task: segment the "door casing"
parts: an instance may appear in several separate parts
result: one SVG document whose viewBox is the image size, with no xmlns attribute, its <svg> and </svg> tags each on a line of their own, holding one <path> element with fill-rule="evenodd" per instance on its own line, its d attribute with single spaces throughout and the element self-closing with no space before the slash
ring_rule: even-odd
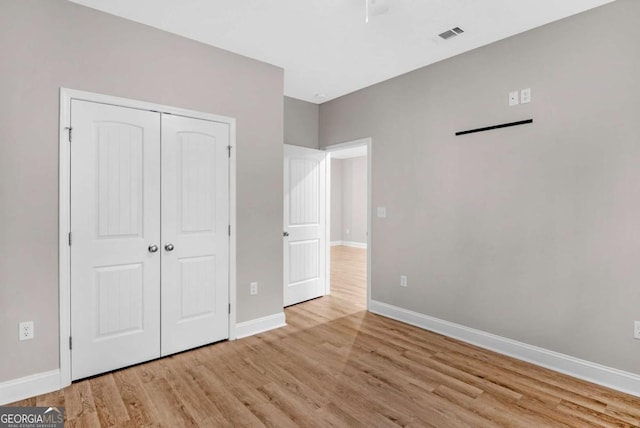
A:
<svg viewBox="0 0 640 428">
<path fill-rule="evenodd" d="M 71 322 L 70 282 L 71 274 L 70 266 L 71 256 L 69 241 L 70 223 L 70 189 L 71 181 L 69 136 L 70 132 L 71 99 L 75 99 L 124 107 L 133 108 L 220 122 L 228 124 L 230 131 L 229 197 L 229 222 L 231 227 L 229 245 L 229 301 L 230 305 L 229 324 L 229 340 L 235 340 L 236 310 L 236 156 L 236 120 L 232 118 L 136 100 L 65 88 L 60 88 L 59 163 L 59 331 L 60 389 L 71 384 L 71 357 L 70 344 Z"/>
<path fill-rule="evenodd" d="M 373 236 L 372 223 L 373 202 L 372 181 L 372 137 L 367 137 L 360 139 L 336 144 L 323 147 L 322 149 L 329 153 L 355 147 L 364 146 L 367 148 L 367 267 L 366 304 L 367 310 L 370 310 L 371 304 L 372 251 Z M 327 169 L 327 189 L 326 220 L 327 242 L 330 242 L 331 219 L 331 197 L 330 193 L 331 185 L 331 156 L 328 156 Z M 327 294 L 330 293 L 330 245 L 327 245 Z"/>
</svg>

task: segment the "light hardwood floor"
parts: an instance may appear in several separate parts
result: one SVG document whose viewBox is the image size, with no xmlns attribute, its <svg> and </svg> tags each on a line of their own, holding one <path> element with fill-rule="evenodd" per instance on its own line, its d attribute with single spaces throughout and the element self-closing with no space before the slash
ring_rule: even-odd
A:
<svg viewBox="0 0 640 428">
<path fill-rule="evenodd" d="M 501 426 L 536 427 L 575 426 L 640 427 L 640 399 L 591 384 L 366 312 L 365 307 L 366 250 L 334 246 L 332 250 L 332 295 L 287 308 L 287 327 L 232 342 L 224 342 L 75 383 L 61 391 L 22 401 L 15 405 L 65 406 L 68 427 L 203 426 L 344 427 L 478 427 Z"/>
</svg>

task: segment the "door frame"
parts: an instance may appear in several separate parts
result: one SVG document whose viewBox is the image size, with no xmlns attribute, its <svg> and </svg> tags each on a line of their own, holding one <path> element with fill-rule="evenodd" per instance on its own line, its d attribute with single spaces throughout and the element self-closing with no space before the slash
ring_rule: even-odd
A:
<svg viewBox="0 0 640 428">
<path fill-rule="evenodd" d="M 372 193 L 372 137 L 367 137 L 359 139 L 322 147 L 321 150 L 327 151 L 329 155 L 327 161 L 327 202 L 326 206 L 327 212 L 326 216 L 327 246 L 327 295 L 330 291 L 330 249 L 331 213 L 331 197 L 330 193 L 331 187 L 331 158 L 330 153 L 356 147 L 365 146 L 367 149 L 367 274 L 366 297 L 366 303 L 367 311 L 369 311 L 371 306 L 371 286 L 372 254 L 372 211 L 373 202 Z"/>
<path fill-rule="evenodd" d="M 237 151 L 236 130 L 236 119 L 228 117 L 153 103 L 60 87 L 59 144 L 59 294 L 59 345 L 60 389 L 71 384 L 71 351 L 68 346 L 71 330 L 71 265 L 71 252 L 68 240 L 71 216 L 70 196 L 71 174 L 69 133 L 71 120 L 71 99 L 79 100 L 182 116 L 228 124 L 230 133 L 229 188 L 229 217 L 230 227 L 229 254 L 229 301 L 230 305 L 229 322 L 229 340 L 236 339 L 236 250 L 236 155 Z"/>
</svg>

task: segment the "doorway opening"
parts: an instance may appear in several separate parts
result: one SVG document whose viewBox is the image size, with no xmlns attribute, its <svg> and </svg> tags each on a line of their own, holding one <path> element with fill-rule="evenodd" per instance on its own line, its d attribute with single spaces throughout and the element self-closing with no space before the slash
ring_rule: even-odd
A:
<svg viewBox="0 0 640 428">
<path fill-rule="evenodd" d="M 323 148 L 328 152 L 327 174 L 329 194 L 327 198 L 327 234 L 330 242 L 327 259 L 328 289 L 333 289 L 343 296 L 353 299 L 353 303 L 361 305 L 368 310 L 371 297 L 371 193 L 371 138 L 356 140 Z"/>
</svg>

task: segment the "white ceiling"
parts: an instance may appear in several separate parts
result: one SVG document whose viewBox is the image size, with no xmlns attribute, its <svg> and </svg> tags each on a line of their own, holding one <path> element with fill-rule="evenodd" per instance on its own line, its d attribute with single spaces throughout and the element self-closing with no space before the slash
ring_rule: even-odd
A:
<svg viewBox="0 0 640 428">
<path fill-rule="evenodd" d="M 475 48 L 612 1 L 608 0 L 69 0 L 100 10 L 212 45 L 281 67 L 285 70 L 285 95 L 316 103 L 321 103 L 421 67 Z M 460 27 L 466 32 L 445 42 L 436 35 L 454 27 Z M 369 19 L 365 24 L 365 2 L 370 1 L 372 13 L 388 10 Z"/>
</svg>

